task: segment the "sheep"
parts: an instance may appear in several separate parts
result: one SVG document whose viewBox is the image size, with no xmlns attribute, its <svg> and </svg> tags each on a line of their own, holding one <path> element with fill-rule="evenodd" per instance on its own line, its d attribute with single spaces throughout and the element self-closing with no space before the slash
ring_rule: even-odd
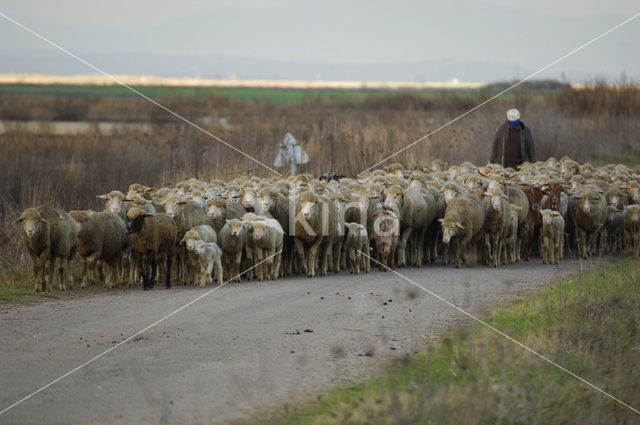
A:
<svg viewBox="0 0 640 425">
<path fill-rule="evenodd" d="M 628 205 L 622 212 L 622 216 L 624 233 L 625 245 L 628 247 L 632 248 L 632 255 L 637 258 L 640 254 L 640 205 Z"/>
<path fill-rule="evenodd" d="M 267 279 L 275 280 L 279 274 L 281 263 L 281 254 L 283 243 L 284 232 L 278 221 L 274 219 L 265 219 L 263 220 L 257 220 L 253 222 L 253 235 L 255 254 L 255 264 L 258 265 L 255 270 L 258 281 L 262 281 L 266 273 Z M 264 264 L 258 266 L 265 258 L 266 260 Z"/>
<path fill-rule="evenodd" d="M 416 266 L 420 266 L 424 257 L 423 253 L 424 237 L 428 225 L 435 215 L 435 206 L 428 204 L 423 194 L 415 189 L 404 191 L 396 185 L 387 189 L 384 204 L 384 208 L 393 210 L 399 218 L 400 222 L 400 235 L 396 249 L 397 255 L 397 267 L 407 266 L 406 253 L 407 242 L 413 233 L 413 239 L 418 248 L 417 253 L 410 258 Z"/>
<path fill-rule="evenodd" d="M 113 288 L 113 282 L 118 278 L 120 284 L 125 284 L 125 271 L 123 267 L 123 261 L 128 261 L 130 239 L 124 222 L 118 215 L 107 212 L 79 211 L 71 211 L 70 215 L 78 225 L 79 229 L 77 233 L 77 252 L 82 264 L 82 289 L 94 278 L 95 267 L 99 261 L 106 265 L 106 272 L 105 287 Z"/>
<path fill-rule="evenodd" d="M 523 223 L 518 223 L 519 228 L 520 248 L 518 252 L 520 257 L 526 261 L 528 260 L 531 251 L 531 247 L 537 239 L 536 236 L 539 232 L 539 229 L 541 225 L 539 212 L 542 199 L 544 194 L 541 188 L 537 186 L 523 186 L 522 190 L 528 201 L 528 205 L 526 211 L 526 216 Z"/>
<path fill-rule="evenodd" d="M 214 242 L 206 242 L 202 240 L 194 240 L 194 251 L 196 254 L 201 267 L 200 270 L 200 286 L 205 287 L 207 283 L 212 283 L 212 271 L 215 272 L 219 286 L 223 284 L 223 270 L 221 261 L 222 251 L 218 245 Z"/>
<path fill-rule="evenodd" d="M 129 220 L 127 229 L 131 236 L 131 240 L 134 251 L 138 254 L 138 265 L 142 275 L 144 291 L 155 287 L 157 267 L 158 261 L 163 261 L 166 265 L 166 289 L 171 287 L 171 272 L 172 258 L 175 253 L 178 233 L 176 224 L 170 216 L 165 213 L 149 214 L 139 208 L 133 207 L 126 213 Z"/>
<path fill-rule="evenodd" d="M 349 268 L 352 274 L 359 274 L 361 267 L 367 274 L 370 270 L 370 263 L 368 255 L 369 247 L 369 240 L 366 228 L 365 226 L 359 223 L 350 222 L 345 224 L 346 234 L 344 243 L 347 254 Z"/>
<path fill-rule="evenodd" d="M 569 190 L 560 183 L 556 182 L 547 184 L 541 186 L 543 196 L 540 202 L 540 209 L 550 209 L 559 212 L 562 217 L 564 218 L 568 209 L 568 199 L 567 197 Z"/>
<path fill-rule="evenodd" d="M 507 232 L 510 225 L 511 208 L 507 200 L 507 196 L 499 189 L 494 189 L 486 192 L 483 201 L 483 208 L 485 212 L 484 225 L 484 244 L 488 254 L 487 261 L 490 265 L 497 267 L 500 265 L 502 248 L 504 241 L 504 237 Z"/>
<path fill-rule="evenodd" d="M 214 198 L 208 200 L 205 207 L 206 215 L 207 215 L 206 224 L 210 225 L 218 234 L 226 223 L 226 220 L 233 219 L 240 219 L 246 212 L 244 208 L 238 203 L 221 198 Z"/>
<path fill-rule="evenodd" d="M 375 243 L 376 260 L 378 263 L 378 269 L 385 272 L 388 268 L 395 269 L 395 254 L 399 231 L 399 220 L 394 212 L 383 209 L 378 209 L 372 215 L 372 226 Z"/>
<path fill-rule="evenodd" d="M 175 197 L 171 196 L 164 199 L 164 205 L 167 215 L 173 219 L 176 225 L 178 242 L 182 239 L 187 231 L 191 228 L 205 224 L 206 219 L 203 209 L 196 203 L 192 201 L 182 201 Z M 177 272 L 178 278 L 184 285 L 188 283 L 186 277 L 193 275 L 194 270 L 187 270 L 190 266 L 187 260 L 187 253 L 185 249 L 177 249 Z"/>
<path fill-rule="evenodd" d="M 228 219 L 218 234 L 219 245 L 222 250 L 222 259 L 225 276 L 225 281 L 233 280 L 239 283 L 240 279 L 240 265 L 242 257 L 242 253 L 246 243 L 246 233 L 241 219 Z"/>
<path fill-rule="evenodd" d="M 549 209 L 545 209 L 540 211 L 542 218 L 541 241 L 541 248 L 542 262 L 546 264 L 547 263 L 559 264 L 563 256 L 564 234 L 564 220 L 560 212 Z"/>
<path fill-rule="evenodd" d="M 518 212 L 523 208 L 513 204 L 509 204 L 511 213 L 510 215 L 509 222 L 506 233 L 504 237 L 503 263 L 510 264 L 516 263 L 519 257 L 518 252 Z"/>
<path fill-rule="evenodd" d="M 605 195 L 609 205 L 617 209 L 623 210 L 629 203 L 628 197 L 624 187 L 616 186 L 611 186 L 607 191 Z"/>
<path fill-rule="evenodd" d="M 204 224 L 192 228 L 184 234 L 179 243 L 182 246 L 184 246 L 187 252 L 188 267 L 184 268 L 188 275 L 185 277 L 184 284 L 195 280 L 194 274 L 198 260 L 197 256 L 195 253 L 195 241 L 201 240 L 207 243 L 217 243 L 217 235 L 214 229 L 208 225 Z"/>
<path fill-rule="evenodd" d="M 482 235 L 482 230 L 485 216 L 482 204 L 478 198 L 474 195 L 460 196 L 450 201 L 445 212 L 445 217 L 438 220 L 441 223 L 443 236 L 442 240 L 444 244 L 448 244 L 454 240 L 456 245 L 455 267 L 459 269 L 461 258 L 465 260 L 468 266 L 473 266 L 473 261 L 468 255 L 469 244 L 475 244 Z M 446 256 L 443 262 L 446 266 L 447 261 Z"/>
<path fill-rule="evenodd" d="M 70 271 L 70 261 L 75 256 L 77 248 L 77 226 L 69 214 L 62 210 L 41 206 L 36 208 L 27 208 L 15 222 L 20 227 L 23 238 L 31 259 L 35 283 L 34 289 L 36 293 L 41 291 L 50 290 L 52 285 L 56 260 L 61 260 L 58 269 L 60 280 L 60 290 L 66 290 L 66 283 L 71 290 L 73 286 L 73 278 Z"/>
<path fill-rule="evenodd" d="M 622 212 L 613 206 L 607 206 L 607 217 L 604 228 L 601 246 L 604 251 L 609 254 L 613 254 L 622 251 L 624 239 L 624 228 Z"/>
<path fill-rule="evenodd" d="M 334 232 L 337 231 L 337 208 L 329 200 L 310 191 L 302 191 L 297 197 L 295 204 L 294 227 L 294 241 L 298 254 L 298 259 L 304 272 L 311 278 L 315 275 L 316 256 L 320 248 L 321 275 L 326 275 L 329 249 L 332 241 Z"/>
<path fill-rule="evenodd" d="M 596 241 L 606 221 L 607 215 L 607 206 L 606 201 L 602 193 L 594 190 L 584 189 L 580 190 L 571 201 L 569 206 L 573 223 L 573 228 L 576 234 L 576 240 L 580 257 L 586 259 L 595 253 Z"/>
<path fill-rule="evenodd" d="M 285 234 L 283 243 L 282 262 L 282 275 L 287 276 L 291 274 L 293 267 L 292 255 L 294 248 L 294 237 L 290 228 L 290 207 L 289 198 L 273 187 L 259 189 L 257 196 L 257 200 L 259 215 L 268 216 L 278 220 Z"/>
<path fill-rule="evenodd" d="M 106 201 L 105 206 L 104 212 L 110 212 L 119 215 L 126 223 L 127 219 L 127 213 L 128 207 L 124 205 L 124 201 L 126 197 L 121 191 L 114 190 L 106 194 L 97 196 L 97 198 L 102 199 Z"/>
</svg>

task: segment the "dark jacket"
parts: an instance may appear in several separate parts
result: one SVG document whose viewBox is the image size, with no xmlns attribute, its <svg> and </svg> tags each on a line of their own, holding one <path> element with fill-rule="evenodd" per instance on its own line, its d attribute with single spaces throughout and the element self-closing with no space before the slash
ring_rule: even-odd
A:
<svg viewBox="0 0 640 425">
<path fill-rule="evenodd" d="M 490 158 L 489 162 L 505 165 L 505 149 L 508 138 L 508 127 L 506 123 L 503 123 L 497 128 L 494 139 Z M 521 157 L 523 161 L 536 162 L 536 157 L 534 143 L 530 129 L 520 122 L 521 129 L 520 134 L 520 145 Z"/>
</svg>

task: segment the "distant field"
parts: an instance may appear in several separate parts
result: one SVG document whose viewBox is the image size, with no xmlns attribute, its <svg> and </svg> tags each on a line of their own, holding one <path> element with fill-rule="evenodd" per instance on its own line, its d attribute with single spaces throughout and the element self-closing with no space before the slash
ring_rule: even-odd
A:
<svg viewBox="0 0 640 425">
<path fill-rule="evenodd" d="M 392 95 L 410 95 L 433 99 L 441 97 L 456 97 L 473 101 L 480 101 L 499 92 L 500 87 L 490 86 L 479 88 L 445 89 L 320 89 L 227 87 L 207 87 L 135 85 L 131 87 L 143 94 L 153 98 L 172 97 L 180 97 L 197 100 L 202 100 L 212 96 L 217 96 L 243 102 L 252 102 L 256 101 L 279 104 L 295 103 L 305 101 L 316 101 L 327 102 L 345 100 L 360 100 L 373 97 L 382 97 Z M 0 95 L 6 94 L 17 95 L 91 97 L 99 96 L 114 97 L 137 97 L 135 93 L 126 87 L 119 85 L 76 85 L 54 84 L 21 84 L 0 84 Z M 514 93 L 508 94 L 507 98 L 518 96 L 518 89 Z M 535 92 L 540 95 L 548 90 L 540 89 Z"/>
</svg>

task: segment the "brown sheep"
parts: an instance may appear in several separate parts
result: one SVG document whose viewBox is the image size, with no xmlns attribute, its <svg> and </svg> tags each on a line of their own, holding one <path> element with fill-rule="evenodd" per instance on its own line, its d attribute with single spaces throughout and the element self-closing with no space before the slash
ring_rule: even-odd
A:
<svg viewBox="0 0 640 425">
<path fill-rule="evenodd" d="M 127 227 L 128 231 L 131 235 L 131 240 L 134 251 L 138 254 L 139 268 L 142 274 L 144 290 L 152 289 L 155 284 L 158 262 L 163 261 L 166 266 L 166 289 L 171 287 L 171 272 L 172 258 L 175 254 L 177 239 L 177 226 L 171 217 L 164 213 L 149 214 L 138 208 L 134 207 L 127 212 L 129 223 Z"/>
</svg>

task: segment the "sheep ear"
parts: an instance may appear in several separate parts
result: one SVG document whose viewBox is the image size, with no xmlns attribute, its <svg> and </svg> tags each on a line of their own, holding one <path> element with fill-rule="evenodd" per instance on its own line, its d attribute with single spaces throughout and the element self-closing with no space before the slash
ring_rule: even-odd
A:
<svg viewBox="0 0 640 425">
<path fill-rule="evenodd" d="M 144 191 L 146 193 L 151 193 L 155 191 L 155 189 L 153 188 L 145 188 Z"/>
<path fill-rule="evenodd" d="M 14 221 L 14 224 L 21 224 L 23 219 L 23 217 L 20 217 Z"/>
<path fill-rule="evenodd" d="M 444 218 L 441 218 L 437 220 L 441 223 L 444 223 L 445 219 L 444 221 Z"/>
<path fill-rule="evenodd" d="M 156 215 L 152 213 L 145 213 L 144 212 L 143 217 L 153 217 Z"/>
<path fill-rule="evenodd" d="M 185 205 L 189 203 L 186 201 L 180 201 L 176 204 L 181 205 Z"/>
<path fill-rule="evenodd" d="M 466 228 L 461 224 L 462 223 L 457 222 L 456 221 L 455 226 L 463 230 Z"/>
<path fill-rule="evenodd" d="M 104 194 L 106 195 L 98 195 L 97 198 L 101 199 L 106 200 L 110 199 L 108 195 Z"/>
</svg>

